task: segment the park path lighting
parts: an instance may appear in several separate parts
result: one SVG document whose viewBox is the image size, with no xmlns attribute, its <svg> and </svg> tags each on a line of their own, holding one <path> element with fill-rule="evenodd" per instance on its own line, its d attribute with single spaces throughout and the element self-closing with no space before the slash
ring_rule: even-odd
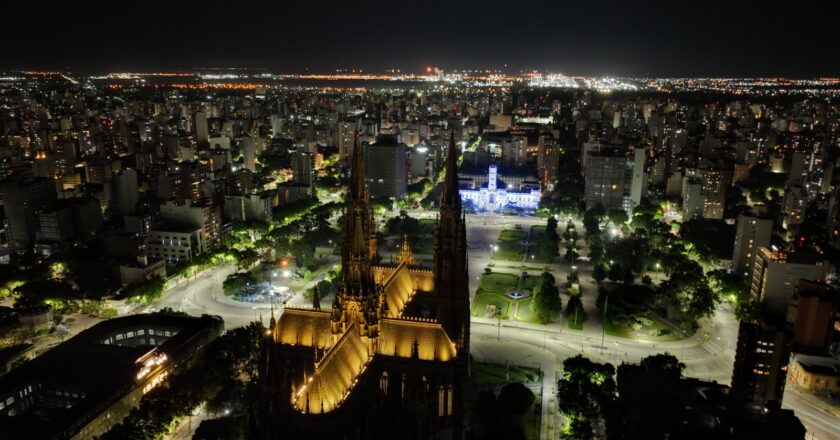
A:
<svg viewBox="0 0 840 440">
<path fill-rule="evenodd" d="M 497 341 L 500 341 L 501 320 L 501 310 L 497 310 L 496 312 L 497 320 Z"/>
</svg>

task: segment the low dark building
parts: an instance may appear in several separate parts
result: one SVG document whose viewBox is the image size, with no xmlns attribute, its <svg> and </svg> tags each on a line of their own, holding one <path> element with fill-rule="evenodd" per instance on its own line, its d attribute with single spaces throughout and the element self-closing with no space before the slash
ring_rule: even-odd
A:
<svg viewBox="0 0 840 440">
<path fill-rule="evenodd" d="M 724 438 L 727 431 L 727 411 L 729 399 L 729 387 L 717 383 L 691 378 L 682 378 L 678 370 L 670 371 L 651 370 L 639 365 L 623 364 L 618 368 L 617 381 L 622 412 L 626 425 L 626 436 L 631 439 L 678 438 L 696 439 Z"/>
<path fill-rule="evenodd" d="M 742 405 L 728 386 L 698 379 L 681 377 L 678 370 L 649 369 L 641 365 L 623 364 L 618 369 L 617 380 L 620 402 L 620 408 L 624 423 L 624 433 L 627 439 L 685 439 L 689 440 L 714 439 L 746 440 L 755 438 L 781 440 L 800 440 L 805 438 L 805 428 L 791 410 L 782 410 L 776 401 L 769 402 L 761 412 L 752 411 Z"/>
<path fill-rule="evenodd" d="M 68 341 L 11 371 L 0 379 L 0 439 L 92 439 L 108 431 L 138 405 L 143 395 L 164 381 L 168 374 L 189 363 L 197 352 L 222 333 L 224 326 L 222 318 L 206 316 L 198 318 L 161 314 L 141 314 L 108 320 L 82 332 Z"/>
</svg>

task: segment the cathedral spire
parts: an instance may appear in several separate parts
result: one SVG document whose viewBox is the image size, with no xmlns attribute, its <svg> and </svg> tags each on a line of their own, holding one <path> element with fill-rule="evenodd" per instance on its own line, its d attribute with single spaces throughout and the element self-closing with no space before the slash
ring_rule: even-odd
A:
<svg viewBox="0 0 840 440">
<path fill-rule="evenodd" d="M 404 233 L 404 239 L 400 249 L 400 256 L 399 263 L 403 263 L 409 266 L 414 265 L 414 259 L 408 239 L 408 235 Z"/>
<path fill-rule="evenodd" d="M 271 299 L 271 312 L 268 330 L 267 334 L 273 335 L 271 336 L 274 337 L 276 326 L 276 321 L 274 311 L 274 307 L 273 296 Z M 262 318 L 260 318 L 261 323 L 262 322 Z"/>
<path fill-rule="evenodd" d="M 367 192 L 365 184 L 364 159 L 360 141 L 360 132 L 355 132 L 353 149 L 352 154 L 350 185 L 349 186 L 349 197 L 355 199 L 367 198 Z"/>
<path fill-rule="evenodd" d="M 451 133 L 449 146 L 447 150 L 447 154 L 445 168 L 445 178 L 443 190 L 441 198 L 441 208 L 445 205 L 451 208 L 461 210 L 461 203 L 459 191 L 458 166 L 457 162 L 458 158 L 458 153 L 453 130 Z"/>
<path fill-rule="evenodd" d="M 374 281 L 371 268 L 376 254 L 376 231 L 367 188 L 365 183 L 364 158 L 359 135 L 357 131 L 354 144 L 348 192 L 346 196 L 342 230 L 342 274 L 333 309 L 333 332 L 338 335 L 352 323 L 365 321 L 376 302 L 377 287 Z"/>
<path fill-rule="evenodd" d="M 435 234 L 434 263 L 434 283 L 438 305 L 438 316 L 451 339 L 458 345 L 459 352 L 467 352 L 469 344 L 469 306 L 468 273 L 466 249 L 466 223 L 462 208 L 459 190 L 457 158 L 458 152 L 453 132 L 447 154 L 444 188 L 441 197 L 438 223 Z"/>
<path fill-rule="evenodd" d="M 317 285 L 316 284 L 313 288 L 313 309 L 316 310 L 320 310 L 320 296 L 319 289 Z"/>
</svg>

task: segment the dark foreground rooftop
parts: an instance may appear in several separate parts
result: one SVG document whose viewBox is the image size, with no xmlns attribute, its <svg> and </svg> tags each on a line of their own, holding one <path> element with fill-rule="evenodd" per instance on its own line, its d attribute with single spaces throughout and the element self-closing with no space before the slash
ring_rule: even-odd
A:
<svg viewBox="0 0 840 440">
<path fill-rule="evenodd" d="M 143 372 L 144 361 L 154 356 L 163 356 L 169 366 L 174 366 L 190 356 L 207 336 L 220 334 L 224 326 L 220 318 L 208 316 L 198 318 L 164 314 L 141 314 L 113 319 L 97 324 L 51 350 L 17 368 L 0 378 L 0 439 L 38 439 L 69 438 L 110 407 L 141 386 L 149 384 L 149 371 Z"/>
</svg>

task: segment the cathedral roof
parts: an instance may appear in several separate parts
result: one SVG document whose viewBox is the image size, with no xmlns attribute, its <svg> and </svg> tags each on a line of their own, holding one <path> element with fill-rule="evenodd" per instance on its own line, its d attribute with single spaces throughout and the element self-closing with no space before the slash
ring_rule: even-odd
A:
<svg viewBox="0 0 840 440">
<path fill-rule="evenodd" d="M 295 396 L 294 405 L 299 411 L 316 414 L 330 412 L 339 406 L 348 396 L 353 386 L 357 383 L 359 375 L 363 373 L 371 357 L 365 344 L 354 324 L 342 336 L 336 344 L 315 367 L 315 372 Z"/>
<path fill-rule="evenodd" d="M 397 268 L 386 280 L 384 284 L 384 290 L 385 300 L 387 307 L 387 317 L 398 317 L 401 313 L 415 291 L 413 280 L 405 263 L 401 263 Z"/>
<path fill-rule="evenodd" d="M 383 355 L 410 358 L 412 354 L 412 349 L 416 341 L 419 359 L 426 360 L 448 361 L 454 359 L 456 355 L 455 345 L 446 333 L 440 323 L 430 320 L 403 318 L 405 319 L 383 319 L 380 323 L 380 333 L 378 343 L 378 353 Z"/>
<path fill-rule="evenodd" d="M 431 270 L 414 267 L 406 267 L 407 271 L 411 279 L 414 290 L 425 292 L 434 292 L 434 275 Z M 399 267 L 392 266 L 378 265 L 371 268 L 374 278 L 378 284 L 384 286 Z"/>
<path fill-rule="evenodd" d="M 276 328 L 274 337 L 277 342 L 284 344 L 323 347 L 329 347 L 332 341 L 331 334 L 330 315 L 329 311 L 310 310 L 304 309 L 286 308 L 280 318 Z"/>
</svg>

